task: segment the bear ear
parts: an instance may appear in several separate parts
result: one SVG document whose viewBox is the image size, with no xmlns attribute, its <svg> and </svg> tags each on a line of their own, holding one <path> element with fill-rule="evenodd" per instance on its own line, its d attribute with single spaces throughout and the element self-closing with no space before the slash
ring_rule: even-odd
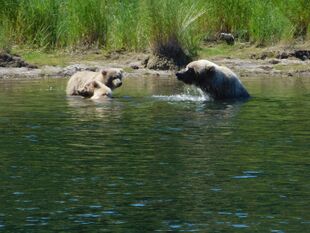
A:
<svg viewBox="0 0 310 233">
<path fill-rule="evenodd" d="M 191 74 L 195 74 L 195 69 L 192 67 L 188 67 L 187 69 L 187 73 L 188 72 Z"/>
<path fill-rule="evenodd" d="M 206 66 L 206 71 L 209 73 L 213 73 L 215 71 L 215 67 L 213 66 Z"/>
<path fill-rule="evenodd" d="M 94 87 L 92 88 L 99 88 L 100 86 L 98 82 L 94 81 L 92 83 L 91 81 L 91 85 Z"/>
<path fill-rule="evenodd" d="M 107 72 L 104 68 L 101 72 L 103 76 L 106 76 L 107 74 Z"/>
</svg>

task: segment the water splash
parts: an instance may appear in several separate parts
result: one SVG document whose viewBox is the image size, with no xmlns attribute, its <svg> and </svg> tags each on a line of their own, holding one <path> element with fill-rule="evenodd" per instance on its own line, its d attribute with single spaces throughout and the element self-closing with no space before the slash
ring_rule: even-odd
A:
<svg viewBox="0 0 310 233">
<path fill-rule="evenodd" d="M 193 86 L 189 87 L 185 87 L 184 89 L 184 93 L 180 94 L 165 96 L 167 95 L 154 95 L 151 97 L 166 101 L 186 101 L 201 102 L 210 101 L 210 97 L 199 88 L 197 88 Z"/>
</svg>

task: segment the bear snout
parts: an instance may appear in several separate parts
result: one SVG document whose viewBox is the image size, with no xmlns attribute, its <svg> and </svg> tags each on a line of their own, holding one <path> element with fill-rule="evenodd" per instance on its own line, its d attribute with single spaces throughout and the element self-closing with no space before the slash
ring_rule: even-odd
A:
<svg viewBox="0 0 310 233">
<path fill-rule="evenodd" d="M 180 71 L 176 72 L 175 74 L 178 80 L 179 78 L 179 81 L 182 77 L 182 72 Z"/>
<path fill-rule="evenodd" d="M 118 88 L 118 87 L 122 86 L 122 82 L 121 79 L 116 79 L 112 81 L 112 82 L 114 86 L 114 88 Z"/>
</svg>

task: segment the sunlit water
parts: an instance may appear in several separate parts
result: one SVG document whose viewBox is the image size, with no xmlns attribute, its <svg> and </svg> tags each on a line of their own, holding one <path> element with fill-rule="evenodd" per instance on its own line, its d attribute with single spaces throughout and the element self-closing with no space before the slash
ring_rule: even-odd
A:
<svg viewBox="0 0 310 233">
<path fill-rule="evenodd" d="M 0 81 L 0 232 L 276 232 L 307 232 L 310 227 L 309 200 L 310 108 L 310 78 L 248 78 L 243 81 L 253 97 L 245 102 L 214 102 L 198 90 L 185 87 L 173 78 L 146 77 L 126 79 L 124 85 L 114 93 L 114 99 L 98 102 L 65 96 L 66 79 Z"/>
</svg>

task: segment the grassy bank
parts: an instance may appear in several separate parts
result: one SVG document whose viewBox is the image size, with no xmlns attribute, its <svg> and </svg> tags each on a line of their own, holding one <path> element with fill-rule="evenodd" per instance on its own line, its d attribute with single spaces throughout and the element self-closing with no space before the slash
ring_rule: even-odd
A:
<svg viewBox="0 0 310 233">
<path fill-rule="evenodd" d="M 177 53 L 181 50 L 190 56 L 195 56 L 203 40 L 217 35 L 221 32 L 232 32 L 239 41 L 248 41 L 262 45 L 272 44 L 281 41 L 289 41 L 299 38 L 310 40 L 310 0 L 304 0 L 210 0 L 81 0 L 0 0 L 0 49 L 8 49 L 13 45 L 25 46 L 30 48 L 50 50 L 59 49 L 77 50 L 91 48 L 103 48 L 107 50 L 123 49 L 140 51 L 151 48 L 154 53 Z"/>
</svg>

